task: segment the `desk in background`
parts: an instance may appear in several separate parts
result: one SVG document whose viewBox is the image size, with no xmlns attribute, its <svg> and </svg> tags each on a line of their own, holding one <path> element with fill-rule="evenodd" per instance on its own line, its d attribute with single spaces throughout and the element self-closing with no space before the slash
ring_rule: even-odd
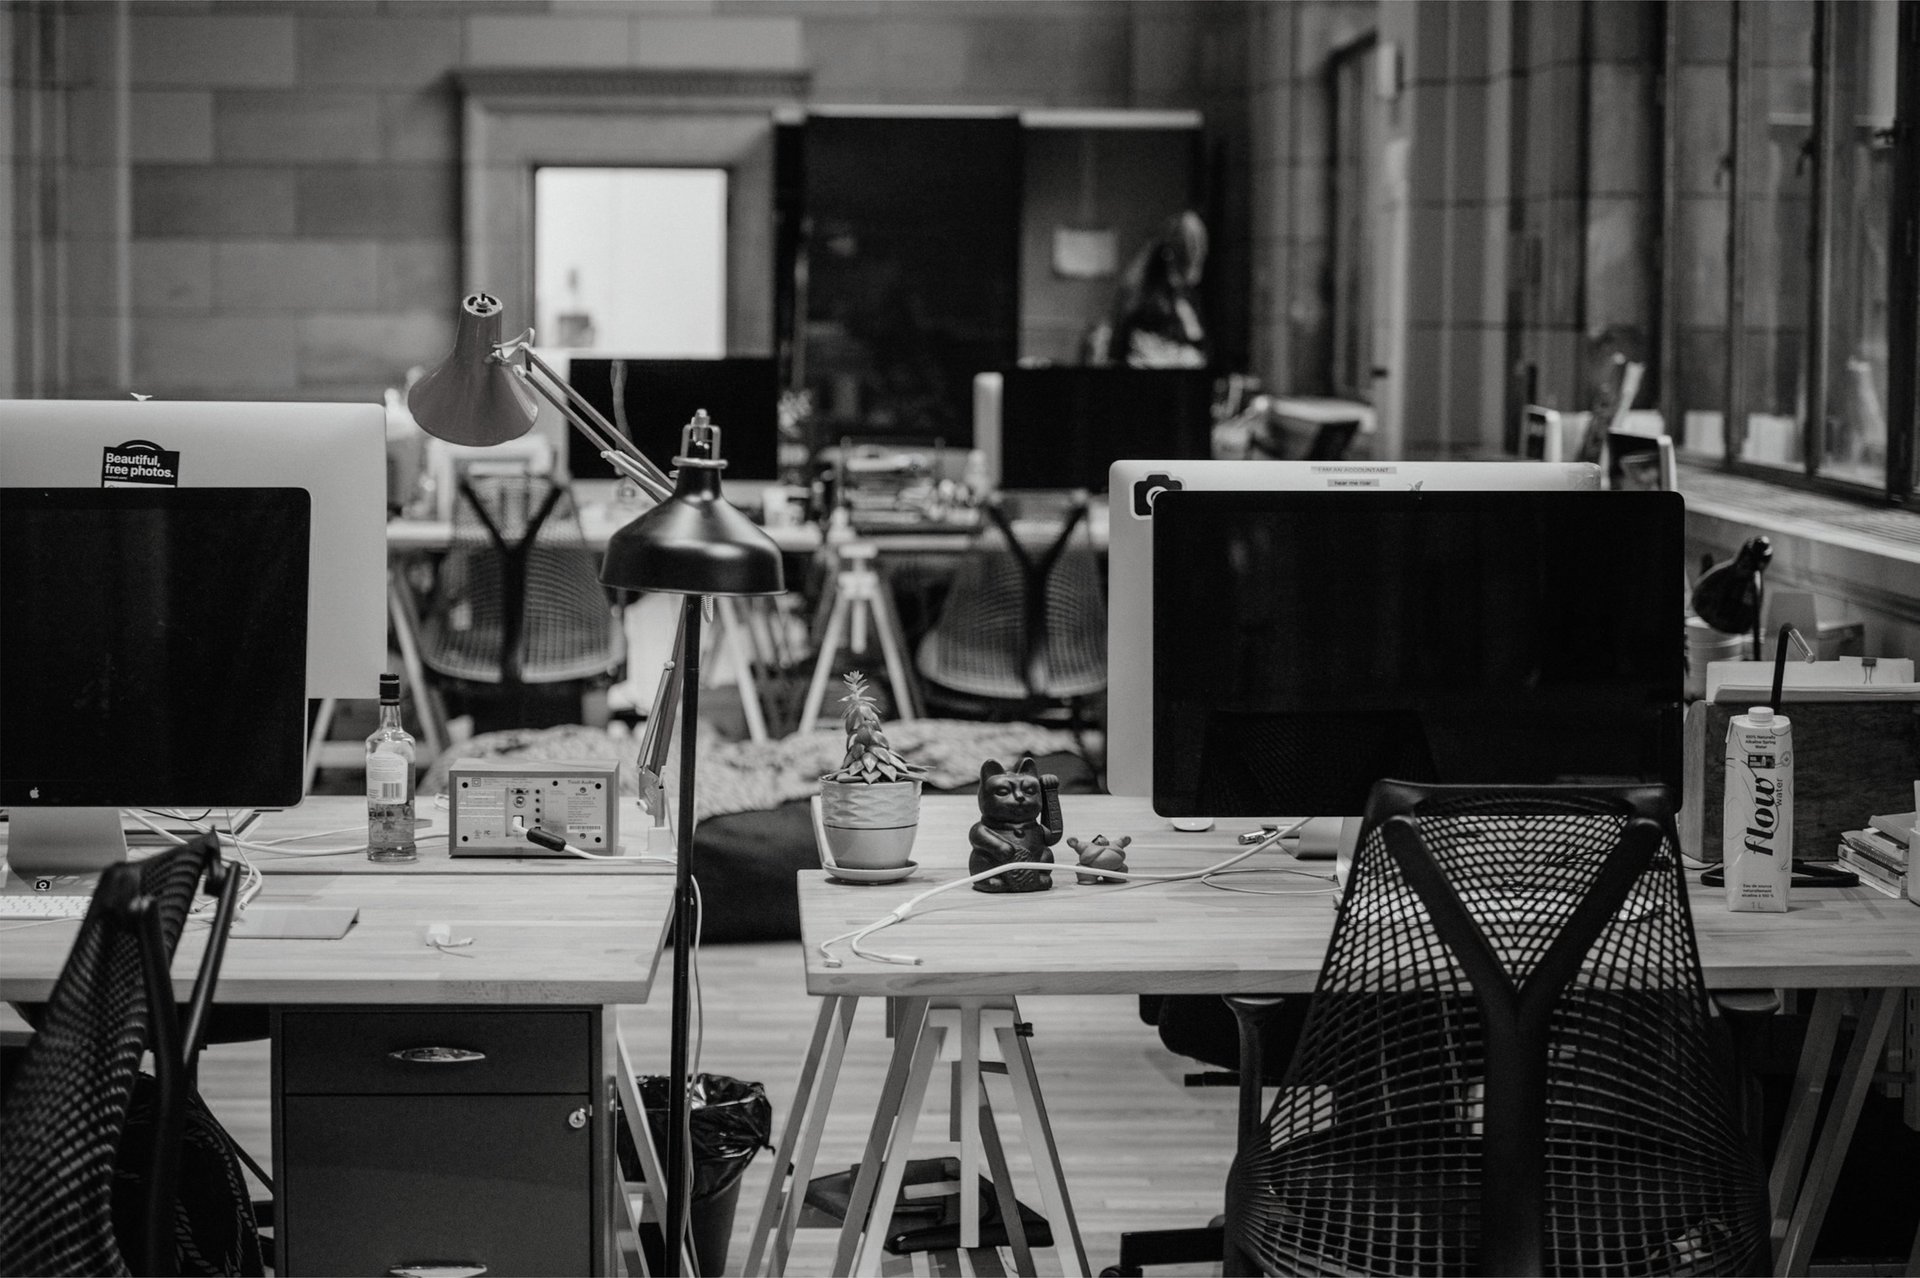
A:
<svg viewBox="0 0 1920 1278">
<path fill-rule="evenodd" d="M 232 939 L 227 949 L 216 1002 L 267 1006 L 272 1027 L 272 1096 L 279 1269 L 281 1274 L 375 1272 L 428 1262 L 484 1263 L 493 1273 L 612 1274 L 618 1270 L 614 1230 L 628 1224 L 614 1157 L 612 1101 L 620 1057 L 611 1005 L 645 1002 L 658 964 L 671 902 L 672 875 L 662 867 L 574 861 L 452 860 L 443 839 L 422 844 L 419 864 L 374 865 L 362 853 L 319 857 L 250 853 L 265 881 L 254 905 L 355 906 L 359 919 L 340 941 Z M 43 1001 L 64 962 L 78 923 L 50 923 L 10 932 L 0 953 L 0 999 Z M 364 799 L 312 798 L 296 810 L 264 816 L 248 837 L 262 841 L 365 824 Z M 175 959 L 176 991 L 186 998 L 204 946 L 204 928 L 189 924 Z M 446 953 L 424 944 L 425 928 L 437 921 L 474 943 Z M 481 1053 L 481 1059 L 418 1059 L 424 1047 Z M 309 842 L 319 848 L 364 841 L 364 835 L 335 833 Z M 636 831 L 642 818 L 630 802 L 622 815 Z M 429 812 L 444 833 L 445 813 Z"/>
<path fill-rule="evenodd" d="M 645 511 L 645 506 L 614 503 L 594 481 L 581 481 L 575 485 L 582 530 L 589 548 L 603 550 L 614 532 Z M 859 533 L 856 540 L 875 546 L 880 553 L 959 554 L 972 544 L 975 532 L 944 529 L 922 531 L 904 527 L 885 531 Z M 424 553 L 444 551 L 453 543 L 452 521 L 407 518 L 391 520 L 386 527 L 389 553 Z M 820 526 L 811 522 L 763 527 L 784 554 L 809 555 L 827 543 Z M 1107 502 L 1098 499 L 1090 506 L 1087 526 L 1097 549 L 1105 550 L 1108 532 Z M 765 485 L 726 484 L 727 499 L 744 510 L 758 512 L 757 492 Z M 1030 532 L 1035 538 L 1050 538 L 1049 520 L 1018 518 L 1013 521 L 1017 535 Z"/>
<path fill-rule="evenodd" d="M 873 937 L 870 948 L 920 958 L 916 967 L 875 962 L 835 949 L 844 965 L 827 967 L 817 943 L 874 921 L 914 894 L 965 875 L 968 827 L 978 816 L 972 798 L 924 799 L 914 853 L 920 868 L 908 881 L 883 887 L 843 885 L 814 870 L 800 873 L 799 896 L 808 993 L 824 997 L 823 1026 L 835 1001 L 879 996 L 893 1001 L 896 1025 L 924 1020 L 927 1002 L 1053 994 L 1263 994 L 1311 992 L 1331 933 L 1336 898 L 1325 881 L 1277 874 L 1261 885 L 1284 891 L 1298 884 L 1301 896 L 1257 896 L 1188 884 L 1095 887 L 1074 885 L 1063 875 L 1047 893 L 987 897 L 961 888 L 929 903 L 927 912 Z M 1717 892 L 1693 887 L 1693 911 L 1705 980 L 1711 989 L 1781 988 L 1816 991 L 1794 1104 L 1775 1161 L 1771 1184 L 1783 1273 L 1803 1273 L 1900 993 L 1920 985 L 1920 908 L 1863 888 L 1800 892 L 1786 914 L 1730 913 Z M 1200 835 L 1173 831 L 1143 800 L 1082 796 L 1063 799 L 1067 832 L 1078 837 L 1132 835 L 1131 868 L 1148 873 L 1200 869 L 1239 851 L 1232 822 Z M 885 1150 L 912 1064 L 911 1033 L 899 1032 L 869 1149 Z M 1822 1127 L 1818 1110 L 1846 999 L 1865 990 L 1859 1025 L 1836 1076 L 1831 1113 Z M 760 1233 L 782 1218 L 772 1204 L 781 1187 L 775 1176 Z M 1295 865 L 1287 855 L 1265 852 L 1249 864 Z M 823 1111 L 833 1092 L 830 1076 L 811 1102 Z M 809 1061 L 796 1109 L 806 1102 L 816 1063 Z M 1299 864 L 1316 875 L 1332 873 L 1330 861 Z M 803 1188 L 811 1167 L 801 1166 L 793 1178 Z M 853 1256 L 852 1240 L 843 1238 L 843 1258 Z"/>
<path fill-rule="evenodd" d="M 868 613 L 884 644 L 891 642 L 888 667 L 897 705 L 910 710 L 919 706 L 910 670 L 909 628 L 902 625 L 890 591 L 880 594 L 880 579 L 861 565 L 900 571 L 917 583 L 938 576 L 940 594 L 951 573 L 950 561 L 971 547 L 978 532 L 936 528 L 826 535 L 818 524 L 802 523 L 764 528 L 785 555 L 812 556 L 825 552 L 822 599 L 815 610 L 814 639 L 821 656 L 800 727 L 811 728 L 824 692 L 820 668 L 833 662 L 828 625 L 837 595 L 845 589 L 848 548 L 858 577 L 854 594 L 872 606 Z M 767 732 L 751 667 L 781 648 L 768 637 L 776 633 L 779 620 L 753 616 L 752 601 L 721 601 L 720 625 L 711 631 L 711 642 L 728 644 L 750 736 L 761 741 Z M 644 511 L 644 505 L 615 503 L 610 482 L 586 480 L 573 484 L 587 548 L 601 552 L 615 532 Z M 418 655 L 420 624 L 411 589 L 399 570 L 390 571 L 388 617 L 411 687 L 427 689 L 429 677 Z M 451 548 L 454 533 L 451 521 L 398 519 L 386 525 L 391 557 L 439 554 Z M 630 621 L 627 699 L 637 706 L 650 705 L 655 675 L 634 657 L 653 648 Z M 309 752 L 310 767 L 356 765 L 358 743 L 328 743 L 324 735 L 331 722 L 330 712 L 318 720 Z M 450 740 L 433 696 L 419 697 L 422 737 L 430 754 L 437 754 Z M 1059 522 L 1035 515 L 1012 520 L 1015 535 L 1040 547 L 1051 543 Z M 1110 527 L 1108 502 L 1096 498 L 1090 505 L 1085 527 L 1095 549 L 1104 555 Z M 758 510 L 765 483 L 727 484 L 729 499 L 746 510 Z M 1030 493 L 1020 499 L 1038 508 L 1053 499 Z M 805 575 L 790 572 L 791 594 L 801 590 Z M 852 630 L 864 652 L 864 628 Z"/>
</svg>

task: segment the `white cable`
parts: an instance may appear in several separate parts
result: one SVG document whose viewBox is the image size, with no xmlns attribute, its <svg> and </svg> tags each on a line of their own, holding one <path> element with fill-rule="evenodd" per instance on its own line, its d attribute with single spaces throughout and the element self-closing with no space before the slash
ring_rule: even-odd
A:
<svg viewBox="0 0 1920 1278">
<path fill-rule="evenodd" d="M 917 895 L 876 921 L 817 943 L 825 967 L 841 967 L 843 961 L 833 955 L 830 947 L 845 940 L 850 953 L 870 960 L 905 965 L 922 965 L 922 960 L 915 956 L 886 954 L 863 949 L 863 942 L 874 933 L 910 917 L 923 902 L 942 893 L 1005 873 L 1010 869 L 1055 872 L 1097 873 L 1106 879 L 1145 884 L 1201 880 L 1229 869 L 1259 852 L 1275 847 L 1282 838 L 1296 833 L 1305 824 L 1304 820 L 1287 829 L 1272 831 L 1259 841 L 1223 861 L 1204 869 L 1167 874 L 1148 874 L 1109 870 L 1085 871 L 1077 864 L 1023 862 L 996 867 L 934 887 Z"/>
<path fill-rule="evenodd" d="M 214 836 L 217 844 L 230 844 L 237 854 L 238 863 L 243 873 L 243 882 L 236 901 L 236 913 L 243 910 L 262 890 L 264 882 L 260 872 L 245 855 L 244 845 L 230 834 L 175 814 L 173 819 L 181 820 L 201 834 Z M 155 822 L 140 809 L 123 809 L 133 819 L 176 846 L 184 846 L 187 841 Z M 218 900 L 212 897 L 189 906 L 189 920 L 207 921 L 203 916 L 215 908 Z M 228 816 L 230 826 L 232 814 L 230 810 Z"/>
<path fill-rule="evenodd" d="M 144 811 L 139 809 L 122 809 L 125 813 L 153 832 L 177 846 L 184 845 L 187 841 L 148 817 Z M 193 822 L 187 822 L 196 829 L 204 832 L 204 828 Z M 177 821 L 185 818 L 175 817 Z"/>
<path fill-rule="evenodd" d="M 339 834 L 356 832 L 365 827 L 359 824 L 310 832 L 257 842 L 256 846 L 272 846 Z"/>
<path fill-rule="evenodd" d="M 695 918 L 692 941 L 689 953 L 689 967 L 690 983 L 694 997 L 695 1024 L 687 1085 L 698 1077 L 704 1037 L 704 1006 L 699 967 L 699 951 L 704 925 L 704 903 L 698 880 L 690 878 L 694 896 Z"/>
<path fill-rule="evenodd" d="M 1336 876 L 1291 866 L 1265 866 L 1223 870 L 1201 878 L 1202 885 L 1218 890 L 1257 895 L 1298 896 L 1336 893 L 1340 890 Z M 1216 877 L 1226 875 L 1249 875 L 1254 874 L 1290 874 L 1327 882 L 1333 885 L 1328 887 L 1281 889 L 1245 887 L 1214 881 Z"/>
</svg>

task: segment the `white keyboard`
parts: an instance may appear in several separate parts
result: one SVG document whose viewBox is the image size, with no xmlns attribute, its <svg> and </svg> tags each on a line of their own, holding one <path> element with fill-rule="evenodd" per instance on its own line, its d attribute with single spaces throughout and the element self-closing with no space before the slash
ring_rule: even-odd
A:
<svg viewBox="0 0 1920 1278">
<path fill-rule="evenodd" d="M 0 920 L 32 920 L 79 919 L 85 916 L 90 900 L 90 896 L 61 893 L 39 893 L 30 895 L 0 894 Z"/>
</svg>

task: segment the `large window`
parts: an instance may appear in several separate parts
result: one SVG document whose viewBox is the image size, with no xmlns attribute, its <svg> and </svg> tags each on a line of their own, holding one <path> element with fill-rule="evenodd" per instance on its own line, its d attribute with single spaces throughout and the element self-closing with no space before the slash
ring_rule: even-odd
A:
<svg viewBox="0 0 1920 1278">
<path fill-rule="evenodd" d="M 1675 365 L 1668 408 L 1688 452 L 1744 473 L 1868 496 L 1913 497 L 1916 420 L 1916 191 L 1920 82 L 1920 0 L 1710 0 L 1670 6 L 1670 241 L 1668 314 Z"/>
</svg>

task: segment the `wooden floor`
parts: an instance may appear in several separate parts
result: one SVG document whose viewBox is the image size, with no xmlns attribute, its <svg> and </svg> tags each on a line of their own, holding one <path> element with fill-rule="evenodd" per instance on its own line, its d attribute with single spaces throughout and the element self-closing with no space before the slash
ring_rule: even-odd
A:
<svg viewBox="0 0 1920 1278">
<path fill-rule="evenodd" d="M 1164 1051 L 1151 1028 L 1140 1023 L 1132 998 L 1053 997 L 1022 1000 L 1021 1013 L 1034 1027 L 1032 1048 L 1093 1271 L 1114 1263 L 1121 1231 L 1202 1224 L 1219 1210 L 1232 1141 L 1236 1093 L 1230 1088 L 1185 1088 L 1180 1079 L 1194 1064 Z M 764 1083 L 773 1102 L 776 1138 L 783 1122 L 818 1007 L 805 993 L 798 942 L 708 947 L 699 963 L 706 1021 L 700 1069 Z M 886 1062 L 881 1007 L 871 1001 L 861 1006 L 835 1106 L 825 1132 L 818 1171 L 844 1170 L 858 1159 Z M 209 1049 L 202 1068 L 202 1090 L 228 1129 L 265 1163 L 270 1147 L 267 1050 L 264 1042 Z M 620 1009 L 622 1036 L 641 1071 L 666 1072 L 669 974 L 663 964 L 655 1004 Z M 762 1152 L 746 1174 L 725 1272 L 742 1272 L 751 1228 L 771 1170 L 772 1153 Z M 1023 1201 L 1039 1206 L 1004 1079 L 991 1083 Z M 830 1230 L 802 1230 L 788 1270 L 797 1275 L 831 1274 L 834 1236 Z M 946 1104 L 944 1094 L 931 1101 L 923 1132 L 944 1133 Z M 932 1267 L 926 1256 L 897 1262 L 896 1272 L 965 1272 Z M 1154 1269 L 1155 1274 L 1219 1273 L 1217 1265 Z M 1035 1254 L 1042 1274 L 1062 1272 L 1050 1249 Z"/>
</svg>

